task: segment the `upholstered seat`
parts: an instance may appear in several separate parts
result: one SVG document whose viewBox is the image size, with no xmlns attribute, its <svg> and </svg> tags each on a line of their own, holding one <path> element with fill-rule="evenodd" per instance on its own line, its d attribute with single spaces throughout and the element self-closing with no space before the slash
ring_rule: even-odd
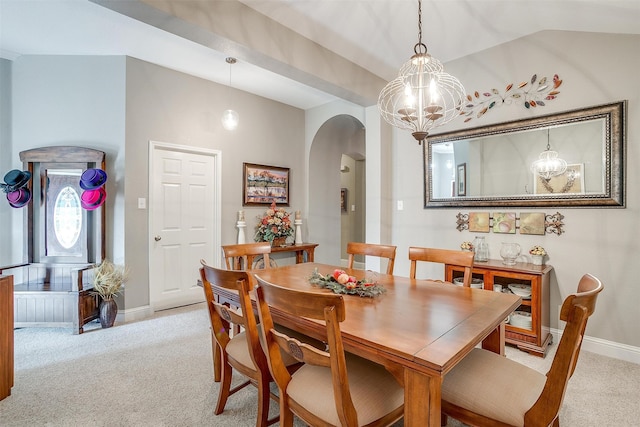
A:
<svg viewBox="0 0 640 427">
<path fill-rule="evenodd" d="M 472 278 L 472 270 L 474 262 L 474 254 L 471 252 L 442 249 L 419 247 L 409 247 L 410 271 L 409 278 L 416 279 L 417 262 L 420 261 L 446 264 L 464 267 L 463 286 L 470 287 Z"/>
<path fill-rule="evenodd" d="M 559 426 L 558 414 L 560 410 L 567 384 L 575 368 L 588 318 L 593 313 L 598 294 L 604 288 L 598 279 L 590 275 L 584 275 L 580 282 L 577 293 L 569 295 L 562 305 L 560 319 L 567 322 L 550 369 L 546 375 L 497 354 L 476 348 L 445 375 L 442 387 L 442 410 L 444 415 L 450 416 L 470 425 L 481 426 L 517 426 L 536 427 Z"/>
<path fill-rule="evenodd" d="M 366 243 L 354 242 L 348 242 L 346 251 L 348 255 L 348 268 L 353 268 L 355 255 L 359 255 L 374 256 L 386 259 L 387 261 L 387 265 L 386 274 L 391 275 L 393 274 L 397 246 Z"/>
<path fill-rule="evenodd" d="M 393 424 L 403 416 L 404 406 L 404 391 L 395 378 L 380 365 L 344 352 L 339 324 L 346 318 L 343 296 L 331 293 L 319 293 L 294 290 L 278 286 L 265 281 L 256 274 L 258 285 L 255 290 L 259 314 L 268 349 L 267 356 L 270 371 L 279 389 L 280 403 L 280 426 L 292 427 L 294 413 L 310 426 L 385 426 Z M 290 315 L 319 320 L 326 325 L 327 351 L 322 351 L 302 343 L 294 337 L 279 332 L 275 329 L 271 315 L 272 308 Z M 282 351 L 305 363 L 292 374 L 284 369 Z"/>
</svg>

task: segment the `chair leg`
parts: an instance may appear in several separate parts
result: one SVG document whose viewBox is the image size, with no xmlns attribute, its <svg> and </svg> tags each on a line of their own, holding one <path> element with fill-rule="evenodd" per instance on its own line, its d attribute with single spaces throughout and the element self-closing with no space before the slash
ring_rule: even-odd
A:
<svg viewBox="0 0 640 427">
<path fill-rule="evenodd" d="M 256 423 L 256 427 L 265 427 L 271 424 L 268 419 L 269 414 L 270 400 L 271 399 L 269 387 L 269 378 L 264 378 L 264 377 L 257 381 L 258 401 L 258 407 Z"/>
<path fill-rule="evenodd" d="M 554 421 L 553 423 L 553 427 L 560 427 L 559 418 L 559 416 L 557 416 Z"/>
<path fill-rule="evenodd" d="M 286 403 L 285 403 L 281 397 L 280 402 L 280 427 L 293 427 L 293 414 Z M 280 395 L 282 396 L 283 390 L 279 390 Z"/>
<path fill-rule="evenodd" d="M 232 376 L 232 368 L 226 360 L 226 358 L 221 350 L 222 357 L 221 358 L 221 380 L 219 389 L 218 400 L 214 413 L 216 416 L 223 412 L 227 400 L 230 394 L 230 388 Z"/>
</svg>

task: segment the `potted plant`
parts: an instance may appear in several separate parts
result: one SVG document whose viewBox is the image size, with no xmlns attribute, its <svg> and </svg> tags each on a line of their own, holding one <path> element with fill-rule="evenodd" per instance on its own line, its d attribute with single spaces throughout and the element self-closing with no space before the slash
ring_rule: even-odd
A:
<svg viewBox="0 0 640 427">
<path fill-rule="evenodd" d="M 532 259 L 532 263 L 535 265 L 543 265 L 544 261 L 544 256 L 548 254 L 547 253 L 545 249 L 541 246 L 537 245 L 530 248 L 529 252 L 530 254 Z"/>
<path fill-rule="evenodd" d="M 102 328 L 108 328 L 113 326 L 117 314 L 118 308 L 114 298 L 117 294 L 121 293 L 128 276 L 128 271 L 125 266 L 115 264 L 105 258 L 99 265 L 94 268 L 93 290 L 92 293 L 101 297 L 99 312 L 99 317 Z"/>
</svg>

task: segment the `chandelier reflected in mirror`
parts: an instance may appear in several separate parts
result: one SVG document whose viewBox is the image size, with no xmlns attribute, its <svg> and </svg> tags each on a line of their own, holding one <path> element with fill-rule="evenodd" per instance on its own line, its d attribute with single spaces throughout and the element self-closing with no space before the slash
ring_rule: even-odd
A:
<svg viewBox="0 0 640 427">
<path fill-rule="evenodd" d="M 411 131 L 414 138 L 421 144 L 427 137 L 431 129 L 442 125 L 450 121 L 459 115 L 465 100 L 465 89 L 458 79 L 445 72 L 441 62 L 427 53 L 427 46 L 422 42 L 421 1 L 418 1 L 418 42 L 414 47 L 414 55 L 400 69 L 397 77 L 386 85 L 381 92 L 378 99 L 378 108 L 383 119 L 393 126 L 405 130 Z"/>
<path fill-rule="evenodd" d="M 534 161 L 531 166 L 531 171 L 546 181 L 548 181 L 553 177 L 563 174 L 567 168 L 567 162 L 564 160 L 558 157 L 558 152 L 551 150 L 550 141 L 550 132 L 547 128 L 547 145 L 546 150 L 540 153 L 538 160 Z"/>
</svg>

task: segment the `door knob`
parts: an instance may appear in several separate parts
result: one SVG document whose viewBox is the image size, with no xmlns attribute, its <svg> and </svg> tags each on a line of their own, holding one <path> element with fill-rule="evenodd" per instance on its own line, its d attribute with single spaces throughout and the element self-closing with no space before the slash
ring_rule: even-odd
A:
<svg viewBox="0 0 640 427">
<path fill-rule="evenodd" d="M 161 240 L 162 238 L 162 237 L 158 235 L 154 237 L 155 241 L 157 242 Z"/>
</svg>

